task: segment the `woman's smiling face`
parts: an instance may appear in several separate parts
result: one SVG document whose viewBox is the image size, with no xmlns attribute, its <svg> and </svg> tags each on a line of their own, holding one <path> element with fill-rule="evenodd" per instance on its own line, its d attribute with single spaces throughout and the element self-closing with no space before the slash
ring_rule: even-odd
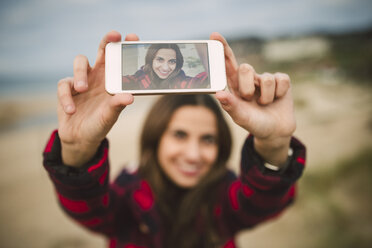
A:
<svg viewBox="0 0 372 248">
<path fill-rule="evenodd" d="M 174 113 L 166 130 L 161 137 L 157 153 L 159 162 L 161 168 L 171 181 L 180 187 L 189 188 L 196 186 L 201 179 L 210 171 L 218 156 L 217 132 L 217 121 L 213 112 L 206 107 L 198 106 L 183 106 Z"/>
<path fill-rule="evenodd" d="M 171 73 L 175 70 L 177 62 L 176 61 L 176 53 L 173 49 L 169 49 L 161 48 L 163 49 L 159 49 L 154 58 L 152 66 L 153 70 L 160 79 L 167 79 Z"/>
</svg>

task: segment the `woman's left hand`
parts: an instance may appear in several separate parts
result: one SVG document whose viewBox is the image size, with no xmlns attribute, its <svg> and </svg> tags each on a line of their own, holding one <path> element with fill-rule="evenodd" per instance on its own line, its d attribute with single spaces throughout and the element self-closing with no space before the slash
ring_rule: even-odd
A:
<svg viewBox="0 0 372 248">
<path fill-rule="evenodd" d="M 219 33 L 213 33 L 210 38 L 221 41 L 224 44 L 227 81 L 230 92 L 224 91 L 217 92 L 216 97 L 220 102 L 222 106 L 237 124 L 255 136 L 255 148 L 264 159 L 270 163 L 279 165 L 286 162 L 290 139 L 296 127 L 291 90 L 290 78 L 287 74 L 281 73 L 269 74 L 271 73 L 257 74 L 252 66 L 245 64 L 238 66 L 234 54 L 225 39 Z"/>
</svg>

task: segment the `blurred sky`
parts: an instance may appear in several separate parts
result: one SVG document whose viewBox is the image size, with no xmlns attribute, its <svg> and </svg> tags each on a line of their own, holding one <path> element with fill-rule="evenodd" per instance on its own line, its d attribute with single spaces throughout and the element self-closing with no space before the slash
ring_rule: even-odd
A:
<svg viewBox="0 0 372 248">
<path fill-rule="evenodd" d="M 268 0 L 264 1 L 242 0 L 189 0 L 185 1 L 169 0 L 132 0 L 128 1 L 118 0 L 6 0 L 0 2 L 0 75 L 27 75 L 48 73 L 71 74 L 73 58 L 78 54 L 87 55 L 92 65 L 95 59 L 98 43 L 105 33 L 111 30 L 117 30 L 123 34 L 130 33 L 137 33 L 141 39 L 207 39 L 210 33 L 214 31 L 220 32 L 228 38 L 256 35 L 265 37 L 269 37 L 287 34 L 292 35 L 317 31 L 326 31 L 339 32 L 344 30 L 361 29 L 372 26 L 372 0 Z"/>
</svg>

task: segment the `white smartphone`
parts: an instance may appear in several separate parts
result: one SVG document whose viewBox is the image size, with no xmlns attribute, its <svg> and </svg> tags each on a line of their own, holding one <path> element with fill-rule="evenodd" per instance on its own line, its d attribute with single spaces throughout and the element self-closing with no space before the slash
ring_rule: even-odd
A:
<svg viewBox="0 0 372 248">
<path fill-rule="evenodd" d="M 187 93 L 213 93 L 225 89 L 226 85 L 226 78 L 224 52 L 222 43 L 214 40 L 199 40 L 195 41 L 151 41 L 119 42 L 107 44 L 105 54 L 105 86 L 108 93 L 113 94 L 127 92 L 135 95 L 148 94 L 164 94 Z"/>
</svg>

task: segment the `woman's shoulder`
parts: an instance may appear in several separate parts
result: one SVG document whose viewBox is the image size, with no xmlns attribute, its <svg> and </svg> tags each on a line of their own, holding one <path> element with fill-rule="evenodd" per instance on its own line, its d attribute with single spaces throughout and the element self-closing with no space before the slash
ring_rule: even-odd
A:
<svg viewBox="0 0 372 248">
<path fill-rule="evenodd" d="M 134 75 L 127 75 L 122 77 L 122 83 L 123 89 L 132 90 L 142 89 L 146 89 L 150 86 L 151 82 L 150 78 L 149 77 L 142 67 L 138 70 L 136 71 Z"/>
<path fill-rule="evenodd" d="M 141 77 L 145 77 L 147 74 L 145 71 L 143 66 L 135 72 L 134 76 L 140 78 Z"/>
<path fill-rule="evenodd" d="M 132 184 L 140 181 L 141 179 L 138 173 L 138 163 L 136 163 L 132 162 L 134 163 L 129 163 L 124 165 L 124 167 L 120 172 L 116 178 L 115 181 L 116 184 L 119 184 L 123 186 L 126 185 Z"/>
<path fill-rule="evenodd" d="M 207 78 L 208 76 L 208 75 L 206 71 L 205 71 L 198 73 L 194 78 L 198 79 L 202 79 L 202 80 Z"/>
<path fill-rule="evenodd" d="M 208 76 L 207 72 L 201 72 L 196 75 L 192 77 L 191 76 L 187 76 L 183 70 L 181 70 L 178 76 L 178 81 L 176 85 L 176 88 L 203 88 L 207 87 L 209 83 Z"/>
<path fill-rule="evenodd" d="M 145 75 L 147 75 L 143 69 L 144 68 L 140 68 L 140 69 L 136 71 L 133 75 L 128 75 L 122 76 L 122 82 L 125 83 L 129 83 L 134 81 L 136 82 L 141 80 L 147 76 Z"/>
<path fill-rule="evenodd" d="M 228 169 L 225 175 L 222 179 L 222 182 L 228 185 L 237 180 L 238 178 L 238 177 L 235 172 L 229 169 Z"/>
</svg>

